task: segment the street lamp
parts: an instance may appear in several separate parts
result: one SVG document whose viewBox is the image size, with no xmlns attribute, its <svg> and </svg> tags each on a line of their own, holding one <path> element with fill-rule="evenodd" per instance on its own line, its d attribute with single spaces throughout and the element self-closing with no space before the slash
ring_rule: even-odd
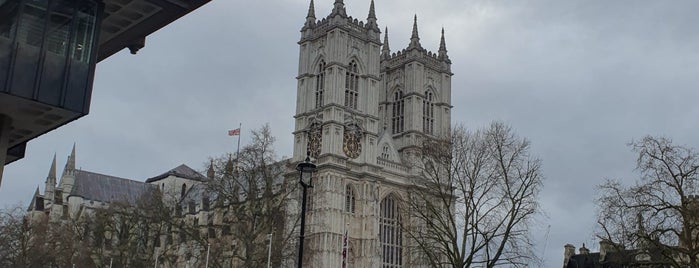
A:
<svg viewBox="0 0 699 268">
<path fill-rule="evenodd" d="M 296 166 L 296 170 L 299 171 L 300 177 L 299 182 L 303 189 L 302 196 L 301 221 L 299 243 L 298 268 L 302 268 L 302 263 L 304 246 L 305 224 L 306 205 L 307 197 L 307 189 L 313 187 L 312 182 L 312 175 L 316 170 L 316 165 L 310 162 L 310 152 L 308 152 L 305 160 Z"/>
</svg>

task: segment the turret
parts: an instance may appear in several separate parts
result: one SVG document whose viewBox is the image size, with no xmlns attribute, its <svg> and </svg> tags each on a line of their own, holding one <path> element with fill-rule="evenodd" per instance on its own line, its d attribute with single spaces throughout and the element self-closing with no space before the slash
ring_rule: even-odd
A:
<svg viewBox="0 0 699 268">
<path fill-rule="evenodd" d="M 574 246 L 571 244 L 566 244 L 564 247 L 564 263 L 563 267 L 566 268 L 570 258 L 575 255 L 575 246 Z"/>
</svg>

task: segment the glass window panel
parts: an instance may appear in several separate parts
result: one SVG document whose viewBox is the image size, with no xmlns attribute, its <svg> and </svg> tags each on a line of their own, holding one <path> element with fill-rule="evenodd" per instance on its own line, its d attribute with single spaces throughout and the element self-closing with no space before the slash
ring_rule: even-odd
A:
<svg viewBox="0 0 699 268">
<path fill-rule="evenodd" d="M 74 35 L 72 51 L 72 56 L 74 60 L 81 61 L 86 63 L 90 61 L 96 32 L 95 27 L 97 15 L 97 7 L 95 3 L 89 2 L 85 2 L 78 8 L 77 17 L 77 23 L 76 32 Z"/>
<path fill-rule="evenodd" d="M 0 37 L 11 38 L 14 30 L 17 23 L 17 15 L 19 7 L 19 1 L 14 1 L 0 0 Z"/>
<path fill-rule="evenodd" d="M 47 5 L 47 0 L 29 0 L 24 6 L 23 13 L 20 18 L 20 26 L 18 30 L 18 41 L 23 44 L 26 44 L 38 47 L 41 46 L 44 30 Z"/>
</svg>

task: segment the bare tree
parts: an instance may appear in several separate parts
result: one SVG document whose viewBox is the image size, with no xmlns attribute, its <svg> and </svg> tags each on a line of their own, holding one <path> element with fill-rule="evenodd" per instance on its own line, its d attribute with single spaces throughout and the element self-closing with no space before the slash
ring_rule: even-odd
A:
<svg viewBox="0 0 699 268">
<path fill-rule="evenodd" d="M 51 263 L 51 259 L 50 252 L 46 244 L 47 232 L 47 227 L 45 219 L 38 220 L 30 222 L 25 212 L 20 206 L 0 210 L 0 267 L 41 267 Z"/>
<path fill-rule="evenodd" d="M 536 260 L 528 228 L 539 211 L 538 195 L 542 186 L 541 161 L 529 154 L 529 141 L 515 135 L 514 131 L 503 123 L 495 122 L 485 129 L 473 132 L 466 131 L 463 127 L 457 127 L 447 139 L 429 139 L 424 142 L 420 165 L 424 170 L 409 194 L 408 202 L 411 219 L 410 226 L 406 226 L 406 232 L 414 242 L 416 255 L 433 267 L 492 267 L 504 265 L 518 267 L 523 267 Z"/>
<path fill-rule="evenodd" d="M 227 156 L 212 159 L 212 165 L 215 171 L 213 177 L 206 184 L 207 191 L 215 198 L 216 206 L 223 208 L 224 213 L 222 227 L 227 235 L 232 236 L 232 257 L 234 262 L 246 267 L 261 267 L 266 265 L 269 244 L 268 235 L 273 232 L 272 241 L 272 262 L 274 267 L 279 266 L 285 257 L 282 252 L 288 252 L 282 248 L 290 245 L 291 233 L 284 233 L 285 219 L 285 206 L 290 197 L 291 191 L 287 191 L 283 185 L 283 176 L 286 171 L 287 161 L 280 161 L 277 157 L 273 148 L 275 139 L 272 135 L 269 126 L 265 125 L 261 129 L 252 131 L 252 143 L 240 149 L 240 154 L 236 157 Z"/>
<path fill-rule="evenodd" d="M 633 186 L 625 186 L 618 180 L 609 180 L 599 186 L 600 192 L 598 222 L 599 226 L 598 237 L 610 242 L 609 245 L 614 245 L 617 252 L 622 252 L 627 247 L 633 247 L 638 250 L 648 250 L 661 255 L 663 261 L 674 267 L 699 267 L 699 197 L 697 197 L 699 157 L 695 149 L 673 144 L 671 140 L 666 138 L 648 136 L 629 145 L 637 155 L 636 167 L 640 174 L 640 179 Z"/>
</svg>

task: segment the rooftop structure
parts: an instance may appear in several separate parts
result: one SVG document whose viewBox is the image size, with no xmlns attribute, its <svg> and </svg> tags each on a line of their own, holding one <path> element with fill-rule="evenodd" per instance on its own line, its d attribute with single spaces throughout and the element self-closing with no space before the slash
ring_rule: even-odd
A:
<svg viewBox="0 0 699 268">
<path fill-rule="evenodd" d="M 209 2 L 209 0 L 61 0 L 0 0 L 0 152 L 0 183 L 4 166 L 24 157 L 27 142 L 39 136 L 89 113 L 90 100 L 96 63 L 127 47 L 133 55 L 145 45 L 145 37 Z"/>
</svg>

